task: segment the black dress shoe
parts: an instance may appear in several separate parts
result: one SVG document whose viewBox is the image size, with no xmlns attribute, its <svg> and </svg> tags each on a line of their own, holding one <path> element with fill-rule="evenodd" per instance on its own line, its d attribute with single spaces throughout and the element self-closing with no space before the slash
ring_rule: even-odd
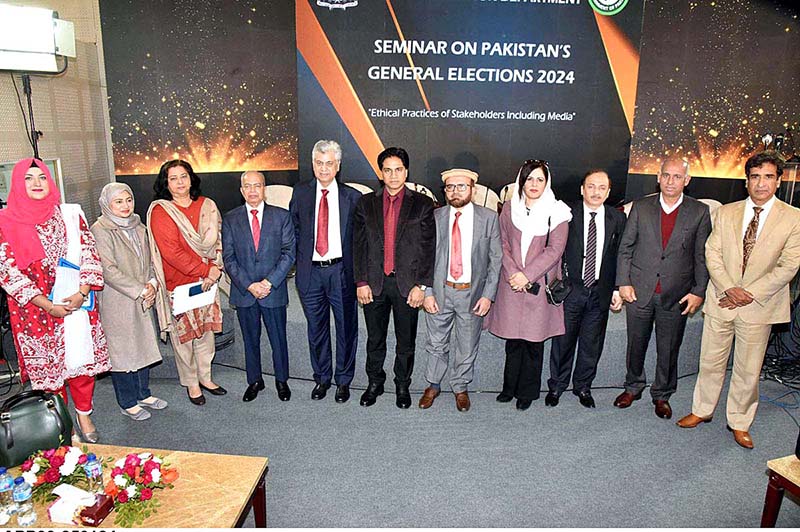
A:
<svg viewBox="0 0 800 532">
<path fill-rule="evenodd" d="M 206 402 L 204 395 L 203 396 L 201 392 L 201 395 L 197 397 L 192 397 L 189 393 L 188 387 L 187 390 L 187 394 L 191 403 L 192 403 L 199 406 L 205 404 Z"/>
<path fill-rule="evenodd" d="M 220 396 L 226 395 L 227 394 L 227 390 L 223 388 L 224 387 L 218 385 L 216 388 L 209 388 L 200 383 L 199 385 L 201 389 L 207 391 L 213 395 Z"/>
<path fill-rule="evenodd" d="M 496 398 L 496 401 L 502 403 L 507 403 L 513 400 L 513 396 L 511 395 L 506 394 L 505 392 L 501 392 Z"/>
<path fill-rule="evenodd" d="M 554 407 L 558 405 L 559 401 L 559 395 L 553 391 L 549 391 L 545 398 L 545 405 L 547 406 Z"/>
<path fill-rule="evenodd" d="M 374 405 L 378 396 L 382 395 L 384 392 L 384 387 L 383 383 L 379 384 L 370 383 L 366 391 L 362 395 L 360 399 L 360 405 L 368 407 Z"/>
<path fill-rule="evenodd" d="M 344 403 L 348 401 L 350 397 L 350 391 L 348 385 L 337 385 L 335 396 L 335 401 L 338 403 Z"/>
<path fill-rule="evenodd" d="M 289 401 L 291 397 L 291 391 L 287 382 L 276 381 L 275 384 L 279 399 L 282 401 Z"/>
<path fill-rule="evenodd" d="M 319 400 L 323 399 L 326 395 L 327 391 L 331 386 L 329 382 L 327 383 L 317 383 L 311 393 L 311 400 Z"/>
<path fill-rule="evenodd" d="M 532 399 L 517 399 L 516 405 L 516 409 L 521 410 L 527 410 L 531 405 L 533 401 Z"/>
<path fill-rule="evenodd" d="M 409 390 L 408 386 L 397 386 L 396 391 L 396 405 L 398 408 L 405 409 L 409 408 L 411 405 L 411 399 Z"/>
<path fill-rule="evenodd" d="M 595 402 L 589 390 L 584 390 L 586 391 L 581 391 L 576 394 L 578 397 L 581 405 L 587 408 L 595 408 Z"/>
<path fill-rule="evenodd" d="M 259 380 L 251 384 L 249 384 L 243 396 L 243 402 L 249 402 L 255 399 L 260 391 L 265 389 L 265 385 L 262 379 Z"/>
</svg>

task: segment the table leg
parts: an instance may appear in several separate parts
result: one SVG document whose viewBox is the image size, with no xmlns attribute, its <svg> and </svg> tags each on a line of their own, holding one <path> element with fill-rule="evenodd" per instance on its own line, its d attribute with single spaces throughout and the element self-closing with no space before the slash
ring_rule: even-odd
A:
<svg viewBox="0 0 800 532">
<path fill-rule="evenodd" d="M 266 489 L 265 484 L 266 470 L 263 477 L 261 477 L 254 491 L 252 499 L 252 505 L 254 516 L 255 526 L 259 528 L 266 528 Z"/>
<path fill-rule="evenodd" d="M 770 476 L 767 488 L 761 522 L 761 528 L 770 528 L 775 527 L 784 494 L 784 490 L 780 484 L 781 477 L 774 472 L 770 472 Z"/>
</svg>

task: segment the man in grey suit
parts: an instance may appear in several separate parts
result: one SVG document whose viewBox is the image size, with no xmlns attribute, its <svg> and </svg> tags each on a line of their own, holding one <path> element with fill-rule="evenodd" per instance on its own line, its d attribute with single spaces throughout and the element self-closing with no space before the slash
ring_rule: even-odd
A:
<svg viewBox="0 0 800 532">
<path fill-rule="evenodd" d="M 479 174 L 465 169 L 452 169 L 441 173 L 445 186 L 445 193 L 449 206 L 435 211 L 436 239 L 434 278 L 432 286 L 427 287 L 423 304 L 425 310 L 428 336 L 427 349 L 429 356 L 425 376 L 429 384 L 419 402 L 419 408 L 428 409 L 440 393 L 440 384 L 448 368 L 451 348 L 454 353 L 450 384 L 455 396 L 457 410 L 464 412 L 470 409 L 470 403 L 467 388 L 473 377 L 483 319 L 488 312 L 495 297 L 502 260 L 502 250 L 497 214 L 489 209 L 471 204 L 472 191 Z"/>
<path fill-rule="evenodd" d="M 690 181 L 688 162 L 675 158 L 668 158 L 662 164 L 658 180 L 661 193 L 634 202 L 619 246 L 616 283 L 622 298 L 626 303 L 627 342 L 625 391 L 615 399 L 614 405 L 625 409 L 641 396 L 646 384 L 644 361 L 654 323 L 656 331 L 656 375 L 650 390 L 657 417 L 668 419 L 673 415 L 668 400 L 677 388 L 677 360 L 688 315 L 695 312 L 702 304 L 709 277 L 705 262 L 705 244 L 711 229 L 709 211 L 706 205 L 682 193 Z"/>
</svg>

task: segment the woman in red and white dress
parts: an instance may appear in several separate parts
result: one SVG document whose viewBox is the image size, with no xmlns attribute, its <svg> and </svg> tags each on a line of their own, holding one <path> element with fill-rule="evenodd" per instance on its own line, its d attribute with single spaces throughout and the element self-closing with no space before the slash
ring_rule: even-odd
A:
<svg viewBox="0 0 800 532">
<path fill-rule="evenodd" d="M 97 430 L 91 419 L 95 375 L 110 370 L 106 341 L 100 322 L 97 309 L 81 310 L 91 291 L 103 288 L 102 267 L 95 243 L 78 205 L 60 206 L 60 193 L 48 169 L 42 161 L 30 158 L 18 162 L 13 169 L 7 208 L 0 211 L 0 285 L 7 292 L 11 324 L 23 382 L 29 379 L 33 389 L 60 393 L 67 402 L 66 387 L 70 390 L 77 414 L 76 432 L 83 441 L 93 443 L 99 439 Z M 63 257 L 79 267 L 79 286 L 76 292 L 58 302 L 47 299 L 56 281 L 56 268 Z"/>
</svg>

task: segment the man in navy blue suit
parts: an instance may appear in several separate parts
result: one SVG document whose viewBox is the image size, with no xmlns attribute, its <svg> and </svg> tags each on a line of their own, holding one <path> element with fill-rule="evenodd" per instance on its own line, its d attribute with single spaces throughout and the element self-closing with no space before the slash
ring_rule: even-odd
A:
<svg viewBox="0 0 800 532">
<path fill-rule="evenodd" d="M 245 347 L 245 361 L 248 385 L 242 400 L 248 402 L 256 398 L 259 391 L 265 389 L 261 369 L 261 320 L 266 327 L 271 347 L 278 395 L 281 401 L 288 401 L 291 396 L 288 380 L 288 351 L 286 334 L 288 294 L 285 277 L 294 262 L 295 252 L 295 234 L 290 215 L 287 210 L 264 204 L 265 177 L 261 172 L 247 171 L 241 175 L 241 191 L 246 203 L 226 213 L 223 219 L 223 262 L 232 282 L 229 304 L 236 307 Z"/>
<path fill-rule="evenodd" d="M 349 387 L 354 375 L 358 330 L 356 292 L 353 273 L 352 228 L 353 214 L 361 193 L 336 181 L 342 155 L 341 147 L 335 141 L 319 140 L 312 149 L 313 170 L 315 178 L 295 185 L 290 208 L 297 244 L 296 284 L 307 320 L 310 357 L 316 384 L 310 397 L 315 401 L 325 397 L 333 377 L 337 386 L 335 401 L 344 404 L 350 397 Z M 336 366 L 333 372 L 330 326 L 331 309 L 333 313 L 336 329 Z"/>
</svg>

